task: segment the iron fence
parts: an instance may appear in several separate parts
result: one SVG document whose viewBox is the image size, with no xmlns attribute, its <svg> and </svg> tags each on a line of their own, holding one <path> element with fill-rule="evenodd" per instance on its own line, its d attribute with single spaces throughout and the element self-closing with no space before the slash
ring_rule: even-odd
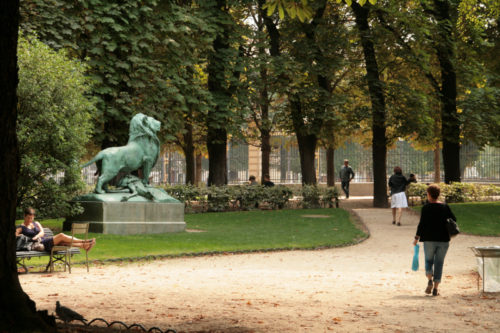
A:
<svg viewBox="0 0 500 333">
<path fill-rule="evenodd" d="M 482 149 L 473 144 L 461 145 L 460 158 L 461 173 L 463 182 L 480 182 L 485 183 L 500 182 L 500 148 L 486 147 Z M 271 138 L 272 150 L 270 156 L 270 177 L 273 182 L 283 184 L 300 184 L 302 180 L 300 165 L 300 157 L 295 137 L 283 135 L 276 135 Z M 387 176 L 391 176 L 394 165 L 401 166 L 406 177 L 411 173 L 415 174 L 419 182 L 434 182 L 434 152 L 416 149 L 412 143 L 407 141 L 398 141 L 393 148 L 388 150 L 387 157 Z M 334 165 L 336 178 L 345 158 L 356 173 L 353 182 L 373 182 L 372 148 L 366 148 L 355 142 L 346 141 L 343 146 L 335 150 L 334 157 Z M 152 184 L 184 184 L 186 179 L 186 166 L 184 154 L 173 148 L 160 156 L 150 175 Z M 249 176 L 249 146 L 243 141 L 229 141 L 227 149 L 227 168 L 229 184 L 240 184 L 246 182 Z M 319 183 L 326 183 L 326 150 L 320 147 L 316 154 L 315 165 Z M 90 185 L 94 185 L 97 179 L 95 164 L 82 169 L 82 178 Z M 201 181 L 206 184 L 208 177 L 208 159 L 203 156 L 201 167 Z M 440 170 L 444 169 L 442 155 L 440 150 Z M 63 174 L 58 173 L 54 178 L 58 180 L 62 179 Z M 445 174 L 441 171 L 441 181 Z"/>
</svg>

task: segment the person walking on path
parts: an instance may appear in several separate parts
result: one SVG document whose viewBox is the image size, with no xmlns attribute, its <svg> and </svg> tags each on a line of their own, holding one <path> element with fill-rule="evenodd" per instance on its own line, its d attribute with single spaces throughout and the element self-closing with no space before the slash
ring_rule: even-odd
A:
<svg viewBox="0 0 500 333">
<path fill-rule="evenodd" d="M 413 245 L 415 246 L 419 240 L 424 243 L 425 263 L 425 271 L 428 281 L 425 293 L 435 296 L 439 295 L 438 287 L 441 281 L 444 260 L 448 250 L 450 238 L 446 225 L 448 217 L 456 221 L 455 217 L 449 206 L 445 203 L 439 202 L 440 188 L 437 184 L 432 184 L 427 187 L 427 195 L 429 203 L 423 206 L 419 223 Z"/>
<path fill-rule="evenodd" d="M 349 163 L 348 159 L 344 159 L 344 166 L 341 168 L 340 173 L 340 178 L 342 190 L 343 190 L 346 196 L 346 199 L 349 199 L 349 185 L 350 181 L 354 178 L 355 174 L 351 167 L 348 165 Z"/>
<path fill-rule="evenodd" d="M 406 195 L 405 194 L 406 186 L 409 185 L 410 181 L 406 179 L 402 173 L 401 167 L 397 166 L 394 169 L 394 173 L 389 179 L 389 185 L 391 192 L 391 206 L 393 218 L 392 224 L 396 224 L 396 212 L 397 214 L 397 225 L 401 227 L 401 220 L 403 208 L 407 208 L 408 207 Z"/>
</svg>

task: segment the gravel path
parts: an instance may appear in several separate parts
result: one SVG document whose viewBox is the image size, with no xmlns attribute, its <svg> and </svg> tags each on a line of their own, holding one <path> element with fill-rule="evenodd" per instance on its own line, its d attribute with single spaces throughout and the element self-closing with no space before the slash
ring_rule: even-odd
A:
<svg viewBox="0 0 500 333">
<path fill-rule="evenodd" d="M 424 295 L 426 283 L 423 267 L 423 248 L 420 254 L 420 269 L 417 273 L 411 270 L 413 251 L 412 241 L 418 222 L 417 215 L 404 212 L 401 228 L 392 225 L 390 209 L 355 209 L 371 230 L 371 238 L 356 246 L 320 251 L 301 251 L 163 260 L 158 262 L 118 266 L 92 267 L 89 274 L 82 268 L 74 269 L 72 274 L 61 272 L 50 276 L 38 272 L 20 276 L 23 288 L 36 302 L 39 309 L 54 311 L 56 300 L 90 318 L 100 317 L 109 321 L 120 320 L 129 324 L 140 323 L 147 327 L 173 328 L 180 332 L 347 332 L 371 331 L 376 332 L 500 332 L 500 294 L 483 294 L 478 292 L 474 272 L 476 265 L 474 256 L 467 247 L 473 245 L 500 245 L 500 238 L 491 238 L 460 235 L 452 241 L 445 263 L 441 296 L 435 297 Z"/>
</svg>

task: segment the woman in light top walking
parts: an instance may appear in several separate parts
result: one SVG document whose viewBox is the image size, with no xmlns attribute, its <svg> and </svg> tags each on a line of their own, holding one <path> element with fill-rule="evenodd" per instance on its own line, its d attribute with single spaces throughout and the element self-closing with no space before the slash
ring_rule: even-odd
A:
<svg viewBox="0 0 500 333">
<path fill-rule="evenodd" d="M 394 169 L 394 173 L 389 179 L 389 186 L 391 190 L 391 206 L 392 210 L 393 220 L 392 224 L 396 224 L 396 214 L 397 216 L 397 225 L 401 227 L 401 220 L 403 208 L 408 208 L 407 199 L 405 194 L 406 186 L 410 183 L 402 173 L 401 167 L 397 166 Z"/>
</svg>

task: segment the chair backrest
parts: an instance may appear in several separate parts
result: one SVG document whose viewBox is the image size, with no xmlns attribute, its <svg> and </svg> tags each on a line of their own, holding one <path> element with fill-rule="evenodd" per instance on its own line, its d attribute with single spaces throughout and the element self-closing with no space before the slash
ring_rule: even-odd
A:
<svg viewBox="0 0 500 333">
<path fill-rule="evenodd" d="M 71 247 L 72 247 L 74 235 L 77 234 L 85 234 L 85 241 L 87 241 L 88 233 L 89 223 L 73 223 L 72 226 L 72 236 Z"/>
</svg>

